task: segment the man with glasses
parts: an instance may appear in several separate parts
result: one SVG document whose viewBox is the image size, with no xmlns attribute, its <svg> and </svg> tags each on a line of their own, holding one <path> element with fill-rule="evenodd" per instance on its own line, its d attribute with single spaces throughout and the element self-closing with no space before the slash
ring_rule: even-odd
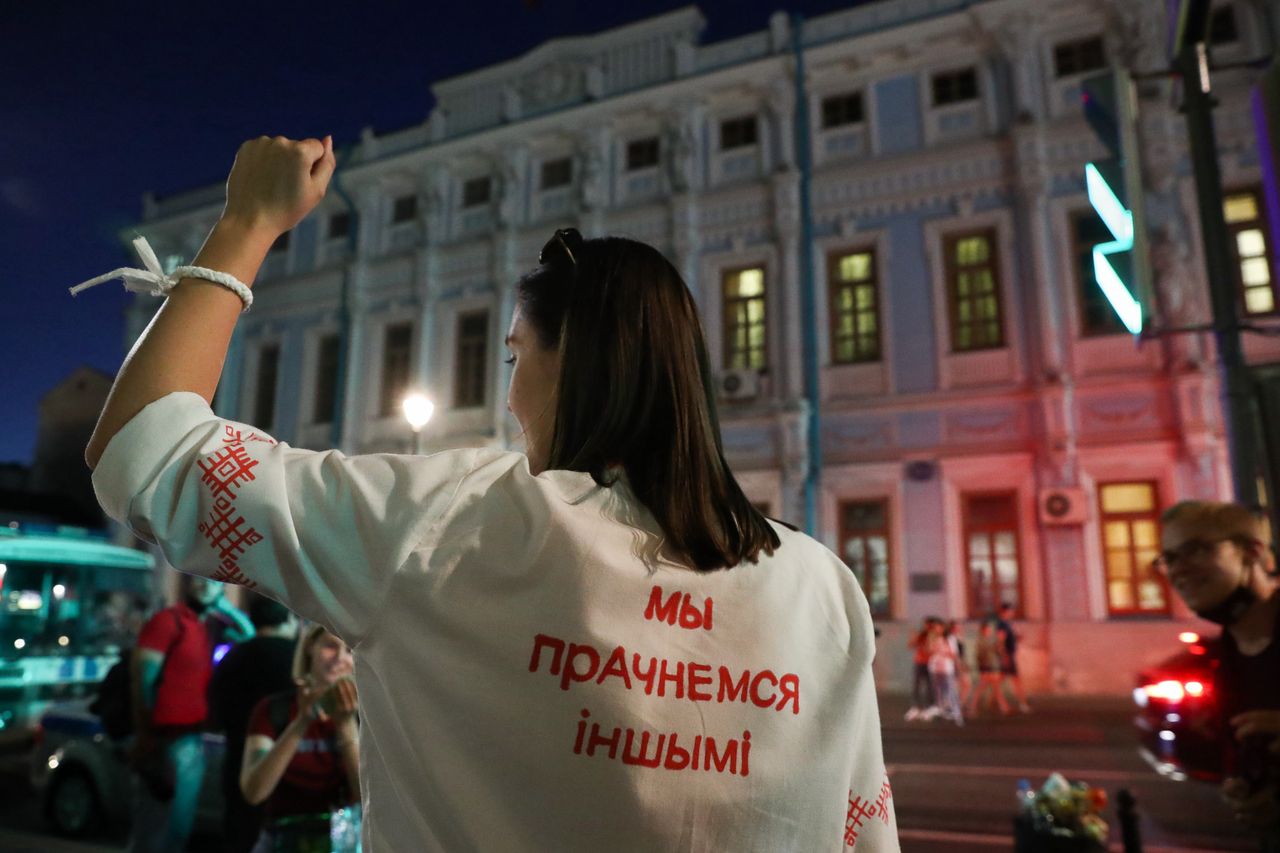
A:
<svg viewBox="0 0 1280 853">
<path fill-rule="evenodd" d="M 1278 584 L 1266 518 L 1238 504 L 1188 500 L 1169 509 L 1163 516 L 1162 553 L 1155 563 L 1187 606 L 1201 617 L 1222 626 L 1220 664 L 1215 679 L 1227 731 L 1223 796 L 1239 820 L 1258 832 L 1263 852 L 1280 853 L 1280 639 Z"/>
</svg>

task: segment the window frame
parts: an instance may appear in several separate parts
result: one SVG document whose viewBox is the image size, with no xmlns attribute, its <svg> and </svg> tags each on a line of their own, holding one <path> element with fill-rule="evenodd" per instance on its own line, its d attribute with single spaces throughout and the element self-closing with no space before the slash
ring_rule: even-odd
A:
<svg viewBox="0 0 1280 853">
<path fill-rule="evenodd" d="M 1272 244 L 1270 226 L 1262 187 L 1258 185 L 1249 185 L 1222 192 L 1224 208 L 1230 198 L 1249 194 L 1253 199 L 1257 212 L 1256 218 L 1243 223 L 1233 223 L 1224 221 L 1229 237 L 1229 246 L 1237 303 L 1242 316 L 1249 317 L 1273 317 L 1280 314 L 1280 296 L 1277 291 L 1276 278 L 1275 248 Z M 1272 307 L 1269 311 L 1249 312 L 1246 295 L 1248 290 L 1260 288 L 1265 285 L 1245 286 L 1237 236 L 1240 232 L 1254 229 L 1261 231 L 1265 258 L 1270 280 L 1266 286 L 1271 290 Z"/>
<path fill-rule="evenodd" d="M 1014 557 L 1017 575 L 1015 583 L 1016 600 L 1014 604 L 1015 619 L 1024 618 L 1025 602 L 1024 552 L 1022 540 L 1019 507 L 1019 491 L 1015 489 L 986 489 L 960 492 L 962 550 L 967 611 L 971 618 L 980 619 L 990 615 L 989 611 L 979 612 L 972 567 L 971 536 L 978 533 L 990 536 L 996 533 L 1012 531 L 1014 539 Z M 1007 498 L 1009 502 L 1009 526 L 990 524 L 976 524 L 971 521 L 971 499 Z M 1008 600 L 1002 593 L 1005 588 L 1001 582 L 995 564 L 994 539 L 988 539 L 991 546 L 991 579 L 995 586 L 994 606 L 998 609 L 1001 603 Z"/>
<path fill-rule="evenodd" d="M 625 144 L 624 158 L 625 162 L 625 171 L 629 173 L 658 167 L 661 162 L 661 138 L 657 135 L 629 139 Z M 642 150 L 647 151 L 651 146 L 653 153 L 652 162 L 636 163 L 633 153 Z"/>
<path fill-rule="evenodd" d="M 348 239 L 350 232 L 352 218 L 349 211 L 336 211 L 329 214 L 326 224 L 326 240 Z M 343 225 L 341 233 L 335 233 L 335 222 L 342 221 Z"/>
<path fill-rule="evenodd" d="M 884 575 L 887 592 L 883 607 L 879 609 L 872 608 L 871 614 L 874 619 L 892 619 L 894 604 L 894 552 L 892 536 L 892 503 L 888 496 L 864 498 L 840 498 L 837 503 L 837 516 L 838 556 L 856 578 L 870 607 L 872 602 L 872 580 L 869 572 L 860 580 L 847 561 L 846 548 L 849 541 L 856 538 L 862 543 L 864 566 L 867 562 L 867 539 L 877 535 L 884 540 L 885 551 L 884 564 Z M 881 508 L 883 523 L 880 528 L 867 528 L 854 531 L 847 524 L 848 509 L 856 505 L 874 505 Z"/>
<path fill-rule="evenodd" d="M 461 207 L 465 210 L 473 209 L 491 203 L 492 199 L 492 176 L 485 175 L 466 179 L 462 182 L 461 191 Z M 482 194 L 474 189 L 484 185 L 484 190 Z"/>
<path fill-rule="evenodd" d="M 341 336 L 336 332 L 327 332 L 316 337 L 315 350 L 315 374 L 313 380 L 311 407 L 309 423 L 313 426 L 331 425 L 338 414 L 337 409 L 339 372 L 341 360 Z M 330 341 L 334 345 L 332 381 L 326 386 L 325 382 L 326 364 L 326 354 Z M 330 413 L 327 419 L 321 419 L 322 403 L 326 402 L 326 397 L 332 397 L 328 400 Z"/>
<path fill-rule="evenodd" d="M 1167 617 L 1172 615 L 1172 591 L 1167 580 L 1148 565 L 1147 569 L 1160 585 L 1163 591 L 1164 607 L 1160 610 L 1142 609 L 1138 607 L 1123 609 L 1113 606 L 1111 591 L 1112 580 L 1108 559 L 1109 549 L 1106 537 L 1106 529 L 1108 521 L 1121 521 L 1150 520 L 1156 525 L 1156 542 L 1159 543 L 1162 534 L 1160 488 L 1159 480 L 1126 479 L 1097 482 L 1096 501 L 1098 512 L 1098 534 L 1101 546 L 1103 595 L 1108 618 L 1145 617 Z M 1108 486 L 1145 485 L 1151 487 L 1152 509 L 1146 512 L 1110 513 L 1105 511 L 1103 501 L 1104 492 Z M 1130 525 L 1128 548 L 1136 576 L 1130 578 L 1130 589 L 1135 603 L 1140 601 L 1136 575 L 1141 569 L 1133 543 L 1132 530 Z M 1154 553 L 1158 554 L 1158 544 Z"/>
<path fill-rule="evenodd" d="M 942 235 L 944 272 L 944 285 L 946 289 L 950 354 L 963 354 L 1005 349 L 1008 345 L 1000 253 L 998 244 L 999 232 L 995 225 L 978 228 L 953 231 Z M 958 304 L 958 276 L 961 271 L 955 259 L 955 249 L 960 240 L 984 236 L 988 242 L 989 252 L 987 266 L 991 271 L 993 282 L 993 294 L 996 300 L 998 335 L 997 341 L 979 346 L 969 346 L 962 348 L 956 345 L 960 326 Z M 969 325 L 975 325 L 975 321 L 970 320 Z"/>
<path fill-rule="evenodd" d="M 418 198 L 415 192 L 393 198 L 391 225 L 401 225 L 415 221 L 418 215 Z"/>
<path fill-rule="evenodd" d="M 930 76 L 930 104 L 932 109 L 942 109 L 981 100 L 982 96 L 982 91 L 978 76 L 978 68 L 976 64 L 934 72 Z M 972 95 L 962 97 L 956 94 L 948 93 L 946 101 L 939 99 L 939 82 L 945 80 L 954 87 L 954 81 L 963 76 L 967 76 L 972 79 Z"/>
<path fill-rule="evenodd" d="M 1083 207 L 1068 213 L 1068 233 L 1071 243 L 1072 276 L 1076 285 L 1076 303 L 1079 320 L 1079 337 L 1091 339 L 1130 334 L 1110 307 L 1095 280 L 1085 281 L 1086 270 L 1081 267 L 1081 257 L 1084 251 L 1084 242 L 1081 236 L 1081 227 L 1088 217 L 1094 217 L 1105 227 L 1095 211 L 1090 207 Z M 1104 328 L 1090 324 L 1086 291 L 1097 292 L 1107 306 L 1113 326 L 1109 328 Z M 1090 249 L 1090 268 L 1093 260 Z"/>
<path fill-rule="evenodd" d="M 482 408 L 488 403 L 489 369 L 490 310 L 486 307 L 460 312 L 454 318 L 454 352 L 452 402 L 454 409 L 471 409 Z M 464 324 L 477 318 L 481 320 L 479 334 L 464 336 Z M 471 392 L 476 391 L 469 383 L 478 376 L 478 395 L 474 393 L 463 394 L 464 390 Z M 479 356 L 472 356 L 470 352 L 478 340 Z"/>
<path fill-rule="evenodd" d="M 866 120 L 866 107 L 864 94 L 861 89 L 856 89 L 822 97 L 819 104 L 819 114 L 820 130 L 825 131 L 863 124 Z M 856 118 L 847 118 L 833 123 L 829 122 L 829 107 L 838 103 L 847 104 L 857 102 Z"/>
<path fill-rule="evenodd" d="M 379 369 L 379 390 L 377 416 L 383 418 L 389 418 L 398 415 L 404 393 L 407 392 L 412 381 L 414 333 L 415 326 L 411 320 L 396 320 L 382 325 L 381 355 Z M 403 328 L 407 330 L 404 348 L 404 382 L 400 388 L 395 389 L 388 380 L 391 369 L 390 358 L 392 332 Z M 396 389 L 399 393 L 393 394 Z"/>
<path fill-rule="evenodd" d="M 884 360 L 884 345 L 878 251 L 874 245 L 860 245 L 828 251 L 827 259 L 828 331 L 828 355 L 831 365 L 876 364 Z M 871 274 L 869 282 L 873 297 L 873 304 L 870 313 L 875 317 L 875 356 L 871 358 L 859 358 L 857 344 L 860 338 L 866 337 L 857 332 L 857 317 L 868 312 L 858 310 L 856 294 L 858 286 L 866 282 L 845 281 L 839 278 L 839 261 L 845 257 L 864 253 L 870 255 Z M 839 359 L 838 354 L 838 344 L 845 337 L 839 334 L 838 327 L 842 314 L 837 303 L 840 294 L 845 288 L 854 291 L 852 314 L 854 321 L 854 331 L 851 339 L 854 343 L 854 356 L 850 359 Z"/>
<path fill-rule="evenodd" d="M 759 142 L 759 117 L 757 113 L 752 112 L 723 119 L 719 121 L 718 151 L 723 152 L 735 151 L 757 146 Z M 742 139 L 734 139 L 732 144 L 728 144 L 726 131 L 745 129 L 748 125 L 751 129 L 750 134 L 744 134 Z"/>
<path fill-rule="evenodd" d="M 539 192 L 552 191 L 562 189 L 571 185 L 573 181 L 573 158 L 568 156 L 543 159 L 539 165 Z M 549 177 L 555 178 L 557 182 L 553 183 L 548 182 Z M 563 169 L 563 174 L 559 173 Z"/>
<path fill-rule="evenodd" d="M 768 266 L 764 262 L 724 268 L 721 272 L 720 295 L 722 346 L 722 367 L 726 370 L 755 370 L 761 373 L 767 372 L 769 363 L 769 310 L 768 301 L 769 289 Z M 749 302 L 759 298 L 763 308 L 762 318 L 760 324 L 763 330 L 760 365 L 752 365 L 748 357 L 746 365 L 736 365 L 732 357 L 735 352 L 731 330 L 737 327 L 736 321 L 731 325 L 731 316 L 737 317 L 729 309 L 732 304 Z M 729 279 L 746 271 L 757 269 L 761 272 L 763 292 L 757 297 L 729 297 L 728 292 Z M 749 344 L 746 353 L 755 351 Z"/>
<path fill-rule="evenodd" d="M 278 415 L 277 395 L 280 379 L 280 361 L 282 353 L 282 347 L 280 341 L 266 341 L 258 344 L 254 368 L 255 374 L 254 392 L 252 407 L 252 424 L 265 432 L 272 432 L 277 428 L 276 419 Z M 270 377 L 264 375 L 264 366 L 270 364 Z"/>
<path fill-rule="evenodd" d="M 1068 39 L 1053 45 L 1053 68 L 1055 80 L 1060 80 L 1103 70 L 1109 65 L 1105 40 L 1101 34 Z M 1085 66 L 1081 61 L 1081 55 L 1086 53 L 1085 48 L 1091 49 L 1096 44 L 1098 51 L 1098 64 Z M 1079 64 L 1068 70 L 1063 71 L 1063 61 L 1064 55 Z"/>
</svg>

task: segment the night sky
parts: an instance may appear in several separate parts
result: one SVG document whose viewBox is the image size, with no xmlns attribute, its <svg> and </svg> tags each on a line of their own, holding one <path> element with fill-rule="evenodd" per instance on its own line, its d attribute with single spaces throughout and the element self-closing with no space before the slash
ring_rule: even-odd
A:
<svg viewBox="0 0 1280 853">
<path fill-rule="evenodd" d="M 123 310 L 129 297 L 118 280 L 70 298 L 67 287 L 137 260 L 123 250 L 117 234 L 141 218 L 141 195 L 149 189 L 161 196 L 225 180 L 240 142 L 262 134 L 300 137 L 333 134 L 337 146 L 354 141 L 366 125 L 382 133 L 423 122 L 432 106 L 430 83 L 516 57 L 552 38 L 593 33 L 681 8 L 688 3 L 647 0 L 628 4 L 577 0 L 480 0 L 456 4 L 378 0 L 350 3 L 225 0 L 221 2 L 0 2 L 0 282 L 8 315 L 0 339 L 4 428 L 0 433 L 0 462 L 30 462 L 35 442 L 38 401 L 43 394 L 82 364 L 114 374 L 124 354 Z M 811 17 L 855 4 L 852 0 L 710 0 L 698 4 L 707 20 L 703 44 L 765 29 L 770 13 L 781 7 Z"/>
</svg>

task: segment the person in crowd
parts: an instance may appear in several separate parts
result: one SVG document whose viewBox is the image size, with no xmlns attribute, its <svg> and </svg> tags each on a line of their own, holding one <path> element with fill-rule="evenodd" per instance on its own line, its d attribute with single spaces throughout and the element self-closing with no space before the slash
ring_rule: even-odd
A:
<svg viewBox="0 0 1280 853">
<path fill-rule="evenodd" d="M 946 630 L 947 634 L 954 642 L 956 657 L 955 663 L 956 671 L 956 686 L 961 708 L 965 705 L 972 688 L 972 682 L 970 668 L 965 645 L 962 626 L 958 620 L 953 619 L 948 621 Z"/>
<path fill-rule="evenodd" d="M 994 616 L 997 636 L 1000 640 L 1003 648 L 1001 659 L 1002 666 L 1001 675 L 1001 691 L 1007 688 L 1011 696 L 1017 701 L 1019 710 L 1024 713 L 1029 713 L 1031 709 L 1027 700 L 1026 693 L 1021 681 L 1017 657 L 1019 637 L 1013 626 L 1012 621 L 1016 615 L 1013 605 L 1008 602 L 1002 602 Z"/>
<path fill-rule="evenodd" d="M 931 716 L 940 716 L 959 726 L 963 726 L 963 715 L 958 693 L 956 676 L 958 653 L 958 642 L 950 632 L 946 623 L 940 619 L 935 619 L 930 623 L 927 643 L 929 658 L 927 665 L 935 703 Z"/>
<path fill-rule="evenodd" d="M 136 853 L 163 853 L 183 849 L 193 823 L 204 771 L 203 733 L 207 716 L 207 690 L 213 667 L 213 648 L 209 627 L 216 624 L 220 633 L 240 641 L 251 637 L 254 630 L 243 614 L 226 600 L 222 584 L 199 576 L 182 575 L 179 582 L 179 602 L 156 613 L 142 627 L 131 663 L 132 708 L 135 728 L 128 755 L 135 776 L 130 849 Z"/>
<path fill-rule="evenodd" d="M 372 850 L 827 849 L 844 845 L 885 853 L 899 850 L 872 675 L 873 627 L 867 602 L 852 573 L 819 542 L 762 516 L 744 494 L 723 457 L 711 369 L 695 301 L 674 266 L 650 245 L 617 237 L 586 239 L 572 228 L 556 231 L 516 287 L 506 342 L 511 370 L 507 400 L 525 452 L 473 447 L 428 456 L 319 452 L 290 447 L 251 425 L 220 419 L 209 409 L 235 323 L 252 298 L 250 286 L 271 245 L 317 207 L 335 167 L 331 140 L 260 138 L 242 145 L 228 179 L 226 207 L 191 267 L 176 270 L 166 301 L 122 367 L 85 454 L 107 513 L 158 544 L 172 563 L 192 573 L 233 578 L 282 602 L 353 647 L 360 699 L 365 848 Z"/>
<path fill-rule="evenodd" d="M 908 648 L 912 650 L 913 668 L 912 693 L 912 704 L 904 716 L 907 721 L 929 719 L 936 711 L 937 706 L 929 671 L 930 648 L 929 641 L 934 618 L 926 617 L 921 624 L 920 628 L 908 638 Z"/>
<path fill-rule="evenodd" d="M 1002 673 L 1004 669 L 1003 659 L 1005 652 L 1004 645 L 997 635 L 995 624 L 991 619 L 984 619 L 979 626 L 979 633 L 975 650 L 975 661 L 977 666 L 978 680 L 969 695 L 966 708 L 969 716 L 975 716 L 980 703 L 985 699 L 987 710 L 994 704 L 1006 716 L 1010 711 L 1001 687 Z"/>
<path fill-rule="evenodd" d="M 265 821 L 253 853 L 306 853 L 317 849 L 330 850 L 333 814 L 359 799 L 357 692 L 352 676 L 352 653 L 343 641 L 319 625 L 311 625 L 298 640 L 292 669 L 297 689 L 266 696 L 256 704 L 249 719 L 238 783 L 243 798 L 252 805 L 265 804 Z"/>
<path fill-rule="evenodd" d="M 215 668 L 209 688 L 209 705 L 213 727 L 225 731 L 226 745 L 222 769 L 224 817 L 223 826 L 223 847 L 226 853 L 249 853 L 257 840 L 262 822 L 263 808 L 249 804 L 241 794 L 240 779 L 243 753 L 250 714 L 259 701 L 269 695 L 289 691 L 294 684 L 293 663 L 299 621 L 286 607 L 268 598 L 252 594 L 247 610 L 256 633 L 253 638 L 232 648 Z"/>
<path fill-rule="evenodd" d="M 1239 504 L 1207 501 L 1186 501 L 1169 508 L 1162 517 L 1162 550 L 1156 566 L 1166 573 L 1172 588 L 1195 614 L 1223 627 L 1215 685 L 1226 727 L 1223 796 L 1238 819 L 1255 831 L 1264 853 L 1280 853 L 1280 713 L 1280 596 L 1268 525 L 1264 517 Z"/>
</svg>

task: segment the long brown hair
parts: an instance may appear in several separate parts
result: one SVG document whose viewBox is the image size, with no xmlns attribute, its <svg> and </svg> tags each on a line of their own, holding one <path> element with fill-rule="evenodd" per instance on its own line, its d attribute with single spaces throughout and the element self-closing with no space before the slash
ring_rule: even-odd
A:
<svg viewBox="0 0 1280 853">
<path fill-rule="evenodd" d="M 660 524 L 670 551 L 702 571 L 731 567 L 744 560 L 755 561 L 761 550 L 771 554 L 781 541 L 762 514 L 747 500 L 724 458 L 710 368 L 702 329 L 693 299 L 678 272 L 660 252 L 644 243 L 617 237 L 583 240 L 573 231 L 570 250 L 552 254 L 517 283 L 517 298 L 522 317 L 533 327 L 543 348 L 559 348 L 561 359 L 557 405 L 547 468 L 587 472 L 602 486 L 612 485 L 607 469 L 621 464 L 636 495 Z"/>
</svg>

